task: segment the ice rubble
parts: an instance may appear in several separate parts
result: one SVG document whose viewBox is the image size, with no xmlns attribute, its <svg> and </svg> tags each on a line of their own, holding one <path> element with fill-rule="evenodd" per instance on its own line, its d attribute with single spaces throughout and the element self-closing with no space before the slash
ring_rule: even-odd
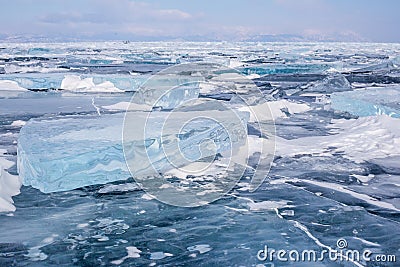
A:
<svg viewBox="0 0 400 267">
<path fill-rule="evenodd" d="M 389 116 L 399 118 L 400 116 L 400 87 L 396 86 L 390 87 L 361 89 L 347 92 L 333 93 L 331 96 L 331 105 L 334 110 L 346 111 L 352 114 L 360 116 L 370 116 L 382 114 L 385 114 Z"/>
<path fill-rule="evenodd" d="M 51 192 L 68 190 L 95 184 L 102 184 L 128 178 L 130 174 L 126 166 L 121 142 L 122 130 L 124 116 L 120 113 L 97 116 L 75 116 L 56 119 L 31 120 L 21 130 L 18 143 L 18 167 L 19 173 L 25 185 L 30 185 L 44 192 Z M 192 124 L 194 134 L 190 134 L 182 143 L 184 145 L 181 152 L 189 158 L 199 158 L 198 151 L 196 144 L 200 144 L 203 140 L 210 139 L 210 135 L 216 132 L 223 139 L 224 131 L 216 131 L 222 125 L 232 123 L 227 112 L 203 103 L 197 107 L 193 106 L 184 107 L 178 112 L 174 112 L 174 118 L 185 121 L 193 117 L 209 117 L 210 112 L 222 120 L 220 125 L 204 121 L 197 121 Z M 240 103 L 231 103 L 237 114 L 243 114 L 242 122 L 270 121 L 271 119 L 282 118 L 311 109 L 307 104 L 284 100 L 280 100 L 252 106 L 252 111 Z M 146 143 L 148 153 L 156 164 L 158 169 L 163 169 L 165 162 L 165 156 L 159 148 L 162 143 L 159 129 L 150 127 L 148 133 L 150 137 L 143 141 L 143 129 L 133 129 L 133 154 L 138 157 L 138 166 L 142 157 L 147 155 L 136 152 L 144 149 L 142 143 Z M 147 96 L 145 92 L 140 103 L 132 103 L 124 101 L 109 105 L 102 105 L 102 109 L 114 111 L 127 111 L 134 114 L 138 125 L 146 124 L 139 122 L 149 119 L 147 125 L 159 124 L 168 116 L 168 112 L 150 112 L 153 108 L 146 103 Z M 179 84 L 184 84 L 160 98 L 156 104 L 160 108 L 169 110 L 190 99 L 197 98 L 199 94 L 199 84 L 192 82 L 193 78 L 179 78 Z M 91 80 L 81 79 L 77 76 L 73 78 L 71 84 L 76 81 L 74 88 L 85 88 L 88 82 L 91 87 Z M 169 76 L 164 79 L 153 81 L 157 83 L 177 83 L 177 77 Z M 253 139 L 248 138 L 250 153 L 254 153 L 260 150 L 260 146 L 252 147 Z M 221 143 L 217 148 L 218 153 L 230 148 L 229 144 Z M 178 133 L 167 130 L 168 136 L 163 136 L 163 140 L 169 140 Z M 143 166 L 140 170 L 146 173 L 146 169 L 152 166 Z M 246 152 L 238 148 L 237 153 L 242 154 Z M 204 157 L 211 156 L 206 154 L 200 154 Z M 169 127 L 175 127 L 173 122 Z M 36 140 L 33 144 L 30 140 Z M 254 114 L 259 115 L 256 119 Z"/>
</svg>

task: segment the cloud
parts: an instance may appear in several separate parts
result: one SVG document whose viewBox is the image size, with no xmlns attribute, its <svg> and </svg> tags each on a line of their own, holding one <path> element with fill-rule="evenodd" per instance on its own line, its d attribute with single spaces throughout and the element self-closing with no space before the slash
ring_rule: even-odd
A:
<svg viewBox="0 0 400 267">
<path fill-rule="evenodd" d="M 44 16 L 39 17 L 39 21 L 43 23 L 55 24 L 88 22 L 93 23 L 108 23 L 112 24 L 143 21 L 149 23 L 156 21 L 179 22 L 195 19 L 195 16 L 187 12 L 177 9 L 163 9 L 151 4 L 143 2 L 134 2 L 126 0 L 118 0 L 114 1 L 104 0 L 94 1 L 96 0 L 91 0 L 88 2 L 92 3 L 93 9 L 89 12 L 78 11 L 68 12 L 58 12 L 42 15 Z"/>
<path fill-rule="evenodd" d="M 321 0 L 274 0 L 274 1 L 278 6 L 300 10 L 309 9 L 324 9 L 328 6 L 327 1 Z"/>
<path fill-rule="evenodd" d="M 91 9 L 89 13 L 87 8 L 83 8 L 80 11 L 78 6 L 74 6 L 74 9 L 68 11 L 47 13 L 38 18 L 38 26 L 43 31 L 51 33 L 56 33 L 61 30 L 63 34 L 79 36 L 86 35 L 102 35 L 123 36 L 130 35 L 153 36 L 165 36 L 182 35 L 191 31 L 191 30 L 202 16 L 201 14 L 193 14 L 179 9 L 167 8 L 162 8 L 155 4 L 143 2 L 124 0 L 85 0 Z"/>
<path fill-rule="evenodd" d="M 194 17 L 190 14 L 177 9 L 158 9 L 160 10 L 155 10 L 152 12 L 150 12 L 150 14 L 153 13 L 154 17 L 155 18 L 163 20 L 186 20 L 191 19 Z"/>
</svg>

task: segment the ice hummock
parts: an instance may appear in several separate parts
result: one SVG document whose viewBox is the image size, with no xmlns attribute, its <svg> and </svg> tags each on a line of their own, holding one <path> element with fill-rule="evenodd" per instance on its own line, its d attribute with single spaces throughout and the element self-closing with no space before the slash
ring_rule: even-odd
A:
<svg viewBox="0 0 400 267">
<path fill-rule="evenodd" d="M 80 76 L 74 75 L 68 75 L 62 80 L 60 89 L 75 91 L 80 92 L 122 92 L 124 91 L 115 87 L 113 83 L 109 81 L 106 81 L 99 84 L 95 84 L 93 81 L 93 78 L 86 78 L 82 79 Z"/>
<path fill-rule="evenodd" d="M 358 116 L 371 116 L 385 114 L 391 117 L 400 118 L 400 87 L 396 86 L 391 87 L 381 88 L 370 88 L 338 93 L 333 93 L 331 96 L 331 105 L 333 109 L 345 111 Z"/>
<path fill-rule="evenodd" d="M 18 83 L 14 81 L 4 80 L 0 80 L 0 91 L 4 90 L 9 91 L 26 91 L 28 90 L 20 86 L 19 85 Z"/>
<path fill-rule="evenodd" d="M 131 177 L 125 162 L 122 141 L 122 136 L 124 113 L 97 116 L 74 116 L 55 119 L 30 120 L 21 130 L 18 143 L 18 171 L 24 185 L 29 185 L 46 193 L 70 190 L 90 185 L 107 183 Z M 143 166 L 143 162 L 148 162 L 146 151 L 151 158 L 157 170 L 165 170 L 166 161 L 164 152 L 158 148 L 161 140 L 171 140 L 176 139 L 176 134 L 167 129 L 162 136 L 158 127 L 151 127 L 158 125 L 169 116 L 169 112 L 152 112 L 150 118 L 148 112 L 136 111 L 134 116 L 140 126 L 145 124 L 147 119 L 146 140 L 143 139 L 143 128 L 132 129 L 131 139 L 123 141 L 129 143 L 130 149 L 130 154 L 135 155 L 141 174 L 154 172 L 153 166 Z M 185 132 L 191 133 L 183 138 L 181 148 L 173 153 L 183 153 L 187 158 L 191 155 L 195 157 L 210 156 L 212 154 L 196 155 L 195 148 L 211 138 L 217 138 L 222 141 L 216 148 L 216 153 L 220 153 L 231 146 L 230 140 L 225 137 L 226 133 L 222 127 L 223 123 L 211 125 L 209 121 L 205 118 L 210 111 L 189 112 L 173 113 L 184 120 L 188 115 L 197 117 L 196 122 L 186 126 Z M 226 123 L 230 123 L 227 111 L 216 111 L 221 119 L 226 118 Z M 174 128 L 170 121 L 167 127 Z M 244 115 L 243 124 L 247 121 Z M 179 125 L 180 121 L 174 121 Z"/>
</svg>

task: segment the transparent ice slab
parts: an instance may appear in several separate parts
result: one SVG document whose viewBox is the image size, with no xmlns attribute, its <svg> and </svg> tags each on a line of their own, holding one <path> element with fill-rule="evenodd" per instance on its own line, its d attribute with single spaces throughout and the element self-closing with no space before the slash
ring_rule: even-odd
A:
<svg viewBox="0 0 400 267">
<path fill-rule="evenodd" d="M 96 116 L 71 116 L 58 119 L 30 120 L 21 130 L 18 142 L 18 171 L 24 185 L 29 185 L 46 193 L 70 190 L 90 185 L 108 183 L 129 178 L 130 174 L 126 166 L 123 150 L 122 136 L 124 113 Z M 194 116 L 198 118 L 185 125 L 181 133 L 172 131 L 177 127 L 173 122 L 169 122 L 165 129 L 160 132 L 160 127 L 168 116 L 168 112 L 152 112 L 150 118 L 148 112 L 135 112 L 135 118 L 141 126 L 143 121 L 147 120 L 146 139 L 143 139 L 143 128 L 137 127 L 132 127 L 132 134 L 124 142 L 128 143 L 129 150 L 127 154 L 132 156 L 137 164 L 136 171 L 142 174 L 154 173 L 154 168 L 158 171 L 168 170 L 168 160 L 175 157 L 184 157 L 191 160 L 214 156 L 232 147 L 235 139 L 228 136 L 222 125 L 232 123 L 226 111 L 212 111 L 219 114 L 221 119 L 218 123 L 213 123 L 205 117 L 211 111 L 183 112 L 174 115 L 187 121 L 189 116 Z M 178 142 L 179 150 L 168 150 L 168 159 L 160 146 L 165 145 L 167 150 L 169 143 Z M 206 144 L 210 140 L 217 140 L 214 150 L 202 150 L 202 144 Z M 234 127 L 243 127 L 243 125 L 230 125 Z M 176 124 L 180 125 L 179 120 L 174 120 Z M 149 157 L 152 165 L 148 165 Z M 247 123 L 245 117 L 243 123 Z"/>
<path fill-rule="evenodd" d="M 346 111 L 354 115 L 363 116 L 371 116 L 385 114 L 391 117 L 400 118 L 400 87 L 396 86 L 383 88 L 370 88 L 359 90 L 331 94 L 331 104 L 333 109 L 342 111 Z"/>
</svg>

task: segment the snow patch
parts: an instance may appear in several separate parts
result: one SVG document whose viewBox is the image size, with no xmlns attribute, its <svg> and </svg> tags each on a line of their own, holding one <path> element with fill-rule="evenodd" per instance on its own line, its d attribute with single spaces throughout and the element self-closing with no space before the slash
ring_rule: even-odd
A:
<svg viewBox="0 0 400 267">
<path fill-rule="evenodd" d="M 114 86 L 113 82 L 108 81 L 98 84 L 93 83 L 93 78 L 83 78 L 83 80 L 80 76 L 76 75 L 66 75 L 64 79 L 62 80 L 61 85 L 61 89 L 66 90 L 68 90 L 76 92 L 124 92 L 124 91 Z"/>
</svg>

